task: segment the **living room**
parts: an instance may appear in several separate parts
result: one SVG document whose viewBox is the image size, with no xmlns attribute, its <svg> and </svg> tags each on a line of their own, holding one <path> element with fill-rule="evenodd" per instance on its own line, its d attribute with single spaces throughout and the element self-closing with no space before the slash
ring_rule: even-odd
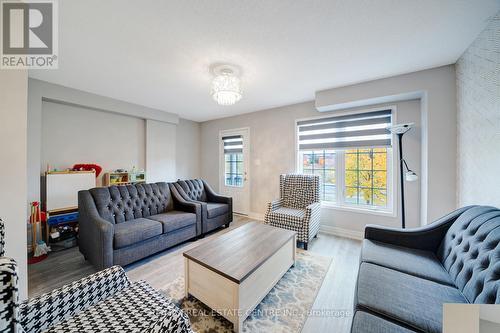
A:
<svg viewBox="0 0 500 333">
<path fill-rule="evenodd" d="M 2 57 L 0 75 L 2 186 L 0 193 L 0 229 L 4 299 L 0 308 L 0 332 L 491 332 L 500 325 L 500 191 L 496 178 L 500 157 L 500 1 L 246 1 L 45 1 L 2 1 Z"/>
</svg>

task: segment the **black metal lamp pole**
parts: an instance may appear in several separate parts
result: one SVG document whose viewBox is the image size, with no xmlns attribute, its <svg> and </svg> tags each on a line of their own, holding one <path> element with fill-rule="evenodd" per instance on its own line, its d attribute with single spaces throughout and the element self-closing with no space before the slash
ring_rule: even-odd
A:
<svg viewBox="0 0 500 333">
<path fill-rule="evenodd" d="M 402 227 L 404 230 L 405 226 L 405 207 L 404 186 L 404 172 L 403 174 L 404 166 L 403 151 L 402 140 L 404 133 L 399 133 L 397 134 L 398 138 L 399 149 L 400 169 L 400 176 L 401 198 L 401 207 L 402 209 L 401 216 Z"/>
</svg>

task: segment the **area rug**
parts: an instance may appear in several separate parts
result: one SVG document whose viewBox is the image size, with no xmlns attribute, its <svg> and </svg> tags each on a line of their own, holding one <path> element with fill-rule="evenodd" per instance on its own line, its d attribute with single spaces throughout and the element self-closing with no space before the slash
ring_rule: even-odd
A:
<svg viewBox="0 0 500 333">
<path fill-rule="evenodd" d="M 245 321 L 243 327 L 243 332 L 300 332 L 307 318 L 319 290 L 332 261 L 331 258 L 316 255 L 303 251 L 297 251 L 296 265 L 289 269 L 281 279 Z M 178 277 L 166 289 L 162 290 L 164 294 L 174 300 L 178 306 L 189 315 L 193 330 L 198 333 L 232 333 L 232 324 L 199 301 L 192 297 L 184 298 L 184 277 Z"/>
</svg>

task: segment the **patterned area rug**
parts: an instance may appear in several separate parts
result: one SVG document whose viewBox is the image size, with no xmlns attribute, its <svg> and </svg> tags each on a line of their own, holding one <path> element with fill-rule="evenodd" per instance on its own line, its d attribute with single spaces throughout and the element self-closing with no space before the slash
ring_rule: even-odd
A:
<svg viewBox="0 0 500 333">
<path fill-rule="evenodd" d="M 300 332 L 305 322 L 326 274 L 332 261 L 331 258 L 315 255 L 308 252 L 297 250 L 296 265 L 288 270 L 288 271 L 244 322 L 243 332 Z M 193 330 L 198 333 L 227 333 L 232 332 L 232 324 L 199 301 L 192 297 L 184 299 L 184 277 L 179 277 L 171 283 L 167 289 L 161 290 L 165 295 L 171 298 L 189 315 Z"/>
</svg>

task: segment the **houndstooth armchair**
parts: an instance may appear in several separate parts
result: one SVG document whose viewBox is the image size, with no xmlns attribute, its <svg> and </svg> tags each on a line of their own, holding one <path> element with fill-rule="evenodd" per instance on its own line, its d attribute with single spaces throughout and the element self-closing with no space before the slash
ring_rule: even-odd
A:
<svg viewBox="0 0 500 333">
<path fill-rule="evenodd" d="M 280 175 L 280 199 L 268 203 L 268 207 L 265 216 L 265 223 L 274 226 L 298 232 L 297 233 L 297 240 L 303 243 L 304 249 L 307 250 L 309 241 L 316 236 L 319 231 L 320 221 L 319 176 L 313 175 L 291 174 L 286 174 Z"/>
<path fill-rule="evenodd" d="M 18 277 L 17 264 L 15 260 L 4 256 L 4 224 L 0 218 L 0 333 L 87 333 L 110 332 L 151 333 L 193 333 L 188 316 L 169 299 L 143 281 L 131 282 L 121 266 L 114 266 L 91 275 L 45 294 L 20 302 L 18 294 Z"/>
</svg>

